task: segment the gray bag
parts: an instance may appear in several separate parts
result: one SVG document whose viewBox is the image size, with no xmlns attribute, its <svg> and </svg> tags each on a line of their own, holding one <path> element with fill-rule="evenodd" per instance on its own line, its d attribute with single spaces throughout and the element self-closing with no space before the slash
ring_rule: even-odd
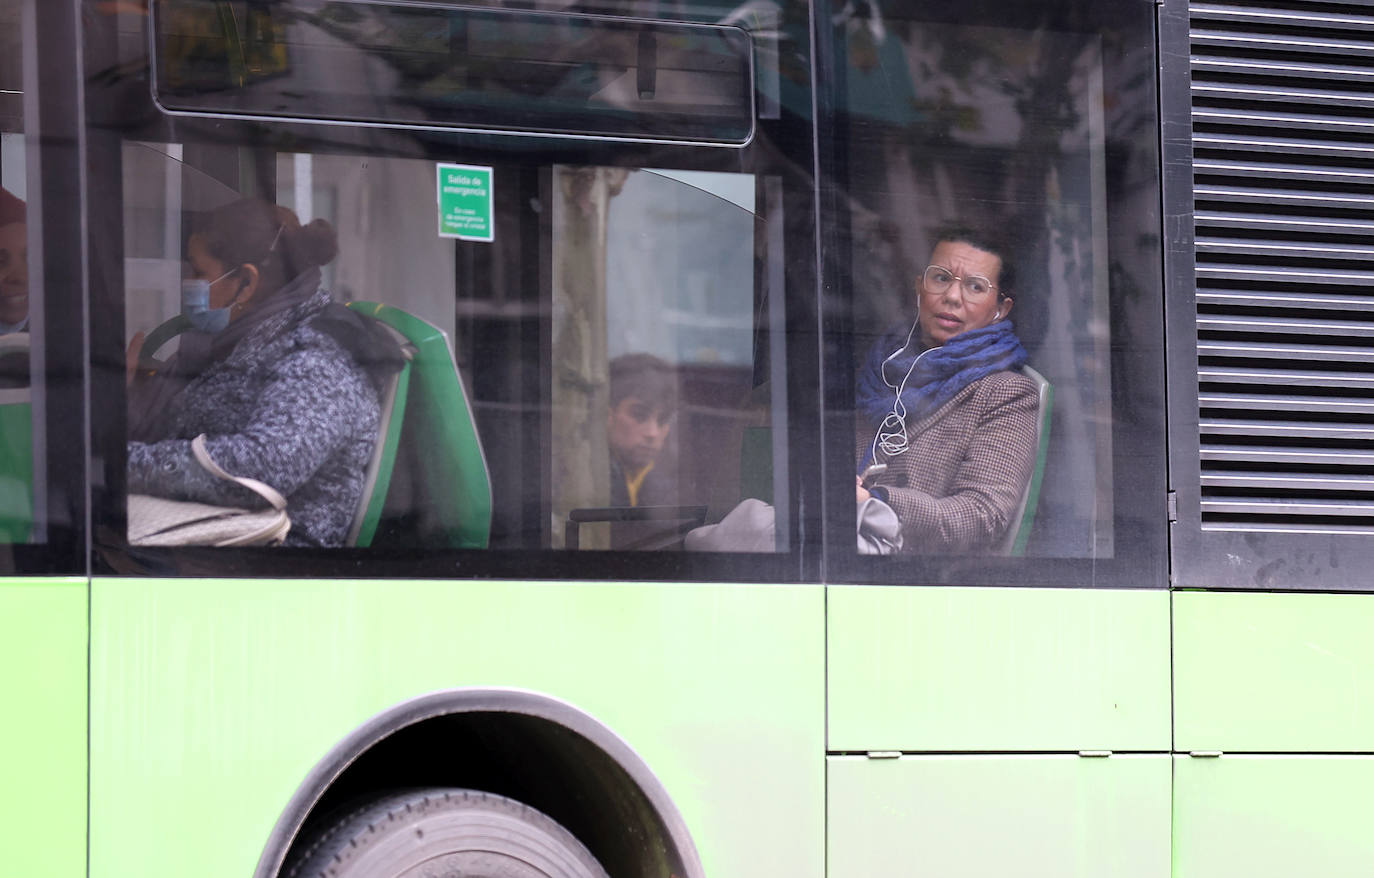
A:
<svg viewBox="0 0 1374 878">
<path fill-rule="evenodd" d="M 857 547 L 860 554 L 888 555 L 900 551 L 903 544 L 900 522 L 894 510 L 886 503 L 875 497 L 871 497 L 858 505 L 857 514 Z"/>
<path fill-rule="evenodd" d="M 776 552 L 775 525 L 775 513 L 772 506 L 759 500 L 750 498 L 743 501 L 736 506 L 718 523 L 695 528 L 686 535 L 684 542 L 685 550 L 692 551 L 739 552 Z"/>
<path fill-rule="evenodd" d="M 771 552 L 776 550 L 774 507 L 756 499 L 746 499 L 731 510 L 720 523 L 692 529 L 687 535 L 683 544 L 688 551 L 750 552 Z M 900 523 L 894 510 L 878 498 L 870 498 L 857 507 L 857 546 L 860 554 L 891 554 L 900 550 L 903 544 Z"/>
<path fill-rule="evenodd" d="M 218 477 L 242 485 L 265 499 L 270 504 L 268 509 L 252 510 L 168 499 L 140 494 L 129 494 L 127 508 L 127 534 L 129 545 L 150 546 L 195 545 L 228 546 L 277 545 L 284 540 L 290 528 L 286 499 L 273 488 L 255 479 L 233 476 L 223 470 L 209 457 L 203 433 L 192 441 L 192 450 L 197 460 L 205 469 Z"/>
</svg>

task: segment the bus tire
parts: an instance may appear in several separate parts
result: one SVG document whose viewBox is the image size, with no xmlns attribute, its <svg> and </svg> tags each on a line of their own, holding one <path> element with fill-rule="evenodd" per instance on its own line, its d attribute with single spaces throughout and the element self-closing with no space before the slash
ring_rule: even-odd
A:
<svg viewBox="0 0 1374 878">
<path fill-rule="evenodd" d="M 389 795 L 370 802 L 322 830 L 304 848 L 299 861 L 282 873 L 289 878 L 415 878 L 432 875 L 482 876 L 486 878 L 608 878 L 603 868 L 577 838 L 548 816 L 513 799 L 481 791 L 452 788 L 430 788 Z"/>
</svg>

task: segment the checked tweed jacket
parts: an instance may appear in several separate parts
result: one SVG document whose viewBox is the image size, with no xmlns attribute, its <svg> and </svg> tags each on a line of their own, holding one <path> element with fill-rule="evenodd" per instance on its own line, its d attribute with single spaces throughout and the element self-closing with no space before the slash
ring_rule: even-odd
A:
<svg viewBox="0 0 1374 878">
<path fill-rule="evenodd" d="M 888 470 L 872 483 L 887 488 L 888 501 L 902 524 L 905 552 L 938 554 L 987 552 L 998 543 L 1015 511 L 1034 467 L 1039 406 L 1036 384 L 1019 372 L 1003 371 L 975 381 L 927 416 L 907 425 L 910 447 L 905 453 L 889 458 L 878 450 L 876 461 L 888 464 Z M 861 414 L 858 418 L 856 460 L 862 459 L 873 441 L 876 430 Z"/>
</svg>

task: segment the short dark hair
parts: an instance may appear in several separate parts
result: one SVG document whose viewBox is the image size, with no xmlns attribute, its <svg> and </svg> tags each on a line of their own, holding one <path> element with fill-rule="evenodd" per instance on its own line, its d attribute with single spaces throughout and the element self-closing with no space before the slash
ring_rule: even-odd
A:
<svg viewBox="0 0 1374 878">
<path fill-rule="evenodd" d="M 997 284 L 1000 298 L 1015 298 L 1017 293 L 1016 281 L 1017 277 L 1016 267 L 1018 254 L 1015 242 L 1010 234 L 1004 233 L 1000 234 L 981 231 L 965 225 L 954 223 L 937 228 L 933 239 L 936 245 L 942 242 L 954 242 L 963 243 L 998 256 L 1001 260 L 1001 267 Z"/>
<path fill-rule="evenodd" d="M 677 411 L 677 379 L 675 367 L 657 356 L 646 353 L 632 353 L 619 356 L 609 362 L 610 406 L 614 410 L 625 398 L 634 397 L 659 406 L 666 413 Z"/>
</svg>

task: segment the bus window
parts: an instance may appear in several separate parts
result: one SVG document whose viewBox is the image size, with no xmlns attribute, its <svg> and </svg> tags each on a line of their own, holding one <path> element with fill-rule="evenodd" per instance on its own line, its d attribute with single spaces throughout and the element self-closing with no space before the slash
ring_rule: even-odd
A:
<svg viewBox="0 0 1374 878">
<path fill-rule="evenodd" d="M 226 569 L 319 572 L 318 564 L 353 565 L 367 575 L 463 575 L 573 577 L 593 553 L 614 552 L 625 576 L 795 580 L 809 551 L 818 570 L 820 504 L 802 499 L 821 484 L 797 478 L 795 459 L 819 460 L 816 409 L 814 198 L 806 7 L 758 11 L 697 4 L 671 10 L 617 0 L 578 7 L 350 2 L 287 4 L 166 0 L 100 14 L 112 74 L 91 79 L 91 152 L 102 179 L 121 178 L 120 194 L 93 207 L 123 235 L 93 243 L 95 460 L 104 473 L 93 500 L 101 557 L 116 569 L 209 573 Z M 242 537 L 209 536 L 158 516 L 201 515 L 254 531 Z M 147 69 L 146 84 L 121 74 Z"/>
<path fill-rule="evenodd" d="M 840 381 L 853 404 L 853 424 L 834 481 L 856 480 L 856 500 L 883 502 L 897 518 L 875 518 L 872 550 L 923 561 L 933 581 L 969 576 L 970 558 L 981 558 L 992 582 L 1111 582 L 1114 569 L 1135 584 L 1158 584 L 1164 534 L 1156 511 L 1163 502 L 1160 387 L 1159 248 L 1151 23 L 1148 10 L 1122 7 L 1110 21 L 1101 11 L 1010 10 L 1010 3 L 987 3 L 952 11 L 929 4 L 884 13 L 875 5 L 854 7 L 836 21 L 833 38 L 841 63 L 835 168 L 841 203 L 836 285 L 848 298 L 850 320 Z M 1145 567 L 1113 563 L 1134 557 L 1153 558 Z M 1004 556 L 1030 556 L 1041 561 L 998 561 Z"/>
<path fill-rule="evenodd" d="M 190 440 L 203 433 L 208 456 L 230 473 L 279 486 L 292 521 L 285 545 L 322 547 L 684 550 L 690 530 L 713 528 L 746 498 L 771 509 L 749 550 L 771 552 L 787 546 L 785 414 L 768 392 L 787 372 L 768 340 L 783 313 L 764 293 L 773 258 L 759 203 L 778 188 L 741 173 L 556 165 L 479 167 L 403 158 L 283 152 L 269 155 L 207 144 L 129 143 L 123 145 L 125 326 L 129 355 L 129 493 L 223 506 L 243 491 L 205 474 Z M 480 175 L 487 219 L 479 233 L 454 233 L 442 224 L 448 173 Z M 348 314 L 376 331 L 367 345 L 345 337 L 343 367 L 315 361 L 334 356 Z M 397 370 L 358 353 L 379 341 L 401 353 L 404 389 L 396 393 Z M 129 540 L 143 547 L 180 539 L 144 536 L 131 496 Z M 312 258 L 306 240 L 313 229 L 326 231 L 332 248 Z"/>
</svg>

